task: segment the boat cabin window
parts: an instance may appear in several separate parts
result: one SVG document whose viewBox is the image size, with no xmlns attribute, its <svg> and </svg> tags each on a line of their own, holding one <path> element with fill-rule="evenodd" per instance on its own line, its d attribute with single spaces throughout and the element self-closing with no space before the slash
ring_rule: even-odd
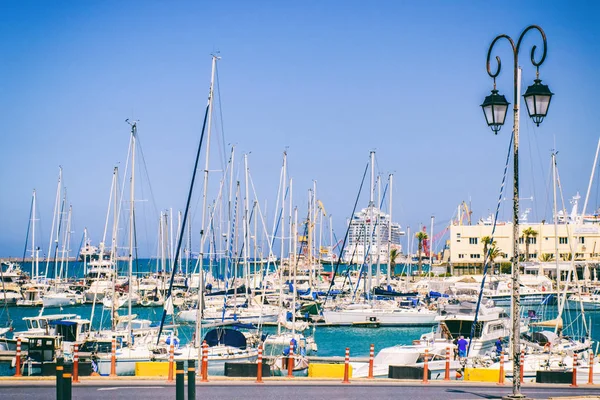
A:
<svg viewBox="0 0 600 400">
<path fill-rule="evenodd" d="M 89 332 L 90 330 L 90 325 L 89 323 L 85 323 L 81 325 L 81 333 Z"/>
<path fill-rule="evenodd" d="M 508 314 L 504 311 L 503 311 L 499 313 L 499 318 L 509 318 Z"/>
<path fill-rule="evenodd" d="M 500 323 L 501 324 L 496 324 L 490 325 L 489 330 L 488 328 L 488 333 L 493 333 L 499 331 L 504 331 L 504 325 Z"/>
<path fill-rule="evenodd" d="M 67 321 L 58 321 L 56 325 L 56 334 L 62 337 L 63 341 L 70 342 L 75 342 L 77 339 L 77 325 L 75 322 Z"/>
<path fill-rule="evenodd" d="M 449 320 L 446 320 L 445 323 L 453 337 L 457 338 L 461 336 L 468 337 L 471 335 L 471 329 L 474 321 Z M 477 322 L 475 327 L 474 334 L 473 338 L 478 338 L 482 335 L 483 323 L 481 322 Z"/>
<path fill-rule="evenodd" d="M 42 320 L 39 320 L 39 328 L 44 329 L 46 329 L 48 326 L 48 321 L 44 319 L 40 319 Z"/>
<path fill-rule="evenodd" d="M 79 350 L 80 352 L 111 353 L 112 349 L 112 341 L 88 341 L 84 342 Z"/>
</svg>

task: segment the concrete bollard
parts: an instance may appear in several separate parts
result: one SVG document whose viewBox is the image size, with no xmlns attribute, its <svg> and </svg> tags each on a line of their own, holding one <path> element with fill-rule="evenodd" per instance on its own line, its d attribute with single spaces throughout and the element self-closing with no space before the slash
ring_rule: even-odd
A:
<svg viewBox="0 0 600 400">
<path fill-rule="evenodd" d="M 183 361 L 177 361 L 176 364 L 176 400 L 185 400 L 185 396 L 184 394 L 185 390 L 184 371 L 184 365 Z"/>
<path fill-rule="evenodd" d="M 589 355 L 589 368 L 588 385 L 592 385 L 594 384 L 593 379 L 593 370 L 594 358 L 594 354 L 592 350 L 590 350 Z"/>
<path fill-rule="evenodd" d="M 445 374 L 444 381 L 449 381 L 450 379 L 450 346 L 446 347 L 446 352 L 445 356 L 446 360 L 445 367 Z"/>
<path fill-rule="evenodd" d="M 71 400 L 72 398 L 72 373 L 71 369 L 72 367 L 67 365 L 64 368 L 62 376 L 63 385 L 63 389 L 62 400 Z"/>
<path fill-rule="evenodd" d="M 423 378 L 422 382 L 423 384 L 427 384 L 429 383 L 428 376 L 428 349 L 425 349 L 424 360 L 423 374 Z"/>
<path fill-rule="evenodd" d="M 63 398 L 63 380 L 64 362 L 64 358 L 62 357 L 57 357 L 56 362 L 56 399 L 58 400 L 62 400 Z"/>
<path fill-rule="evenodd" d="M 16 351 L 15 360 L 15 377 L 20 377 L 22 376 L 21 365 L 21 337 L 17 337 Z"/>
<path fill-rule="evenodd" d="M 525 354 L 524 350 L 521 350 L 520 359 L 520 365 L 519 369 L 520 375 L 520 383 L 523 384 L 524 380 L 524 366 Z"/>
<path fill-rule="evenodd" d="M 112 339 L 111 362 L 110 378 L 111 377 L 115 377 L 117 376 L 116 369 L 116 339 L 114 336 Z"/>
<path fill-rule="evenodd" d="M 262 345 L 261 343 L 258 348 L 257 370 L 257 376 L 256 383 L 263 383 L 262 376 L 262 354 L 263 350 Z"/>
<path fill-rule="evenodd" d="M 73 372 L 72 376 L 73 378 L 72 382 L 75 383 L 79 383 L 78 375 L 79 365 L 79 360 L 78 353 L 79 347 L 78 343 L 74 343 L 73 356 Z"/>
<path fill-rule="evenodd" d="M 201 382 L 208 382 L 208 346 L 205 340 L 202 345 L 202 377 Z"/>
<path fill-rule="evenodd" d="M 288 373 L 287 377 L 290 378 L 294 377 L 293 376 L 294 362 L 294 356 L 293 341 L 290 342 L 290 347 L 289 352 L 287 370 L 288 368 Z"/>
<path fill-rule="evenodd" d="M 373 373 L 374 365 L 374 344 L 371 344 L 370 346 L 369 363 L 368 379 L 373 379 L 374 377 Z"/>
<path fill-rule="evenodd" d="M 187 374 L 188 378 L 188 399 L 191 400 L 195 400 L 196 398 L 196 387 L 195 380 L 196 376 L 195 371 L 195 359 L 189 359 L 188 362 L 188 370 Z"/>
<path fill-rule="evenodd" d="M 172 337 L 171 336 L 171 341 L 169 349 L 169 355 L 168 376 L 167 383 L 173 383 L 174 379 L 174 341 Z"/>
<path fill-rule="evenodd" d="M 576 352 L 573 356 L 573 363 L 572 382 L 571 387 L 577 387 L 577 355 Z"/>
<path fill-rule="evenodd" d="M 498 385 L 504 385 L 505 383 L 505 378 L 504 359 L 504 352 L 502 351 L 500 355 L 500 359 L 499 376 Z"/>
<path fill-rule="evenodd" d="M 348 384 L 350 383 L 349 378 L 349 370 L 350 356 L 350 352 L 349 348 L 346 348 L 345 352 L 345 356 L 344 375 L 343 384 Z"/>
</svg>

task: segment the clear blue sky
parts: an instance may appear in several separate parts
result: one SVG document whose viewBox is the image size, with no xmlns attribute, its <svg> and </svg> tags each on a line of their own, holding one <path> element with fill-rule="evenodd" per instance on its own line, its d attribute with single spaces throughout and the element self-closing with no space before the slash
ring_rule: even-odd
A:
<svg viewBox="0 0 600 400">
<path fill-rule="evenodd" d="M 238 156 L 249 151 L 250 168 L 261 202 L 275 203 L 282 152 L 288 148 L 290 173 L 294 180 L 294 201 L 305 214 L 306 192 L 315 179 L 326 210 L 334 216 L 336 235 L 342 236 L 370 150 L 376 150 L 379 173 L 395 172 L 394 219 L 412 230 L 436 216 L 436 230 L 443 229 L 461 201 L 471 201 L 475 220 L 494 210 L 510 135 L 510 124 L 495 137 L 487 127 L 479 106 L 493 85 L 484 68 L 488 47 L 494 37 L 502 32 L 516 38 L 529 23 L 542 25 L 548 37 L 548 55 L 540 76 L 555 94 L 548 117 L 538 129 L 528 119 L 523 106 L 521 130 L 521 197 L 535 196 L 534 201 L 522 201 L 522 208 L 532 208 L 530 220 L 551 219 L 550 149 L 557 149 L 559 170 L 565 198 L 586 190 L 598 138 L 599 46 L 598 2 L 507 1 L 503 2 L 453 1 L 214 1 L 1 1 L 0 6 L 0 256 L 21 256 L 24 243 L 32 189 L 37 189 L 42 244 L 47 247 L 59 164 L 64 167 L 64 180 L 73 209 L 73 251 L 78 245 L 85 226 L 97 245 L 103 230 L 113 166 L 124 166 L 129 137 L 125 118 L 137 119 L 149 178 L 139 176 L 151 184 L 154 195 L 137 190 L 146 210 L 139 218 L 149 221 L 140 237 L 144 254 L 155 255 L 157 209 L 183 209 L 201 127 L 210 76 L 210 52 L 220 50 L 219 79 L 221 123 L 217 124 L 211 169 L 222 168 L 217 154 L 234 142 Z M 497 85 L 512 104 L 512 72 L 508 44 L 496 46 L 505 66 Z M 535 33 L 528 34 L 521 55 L 524 88 L 532 82 L 535 72 L 529 61 L 529 48 L 542 43 Z M 595 184 L 589 209 L 598 208 L 600 199 Z M 504 202 L 501 218 L 511 219 L 510 200 Z M 195 205 L 194 230 L 199 231 L 199 212 Z"/>
</svg>

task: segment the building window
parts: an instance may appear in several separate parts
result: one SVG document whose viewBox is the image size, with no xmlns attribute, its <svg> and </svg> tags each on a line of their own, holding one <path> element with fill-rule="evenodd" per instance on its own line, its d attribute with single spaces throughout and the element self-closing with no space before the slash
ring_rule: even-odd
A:
<svg viewBox="0 0 600 400">
<path fill-rule="evenodd" d="M 457 233 L 456 235 L 457 239 L 460 239 L 461 237 L 461 233 Z"/>
<path fill-rule="evenodd" d="M 458 258 L 460 259 L 464 259 L 464 256 L 466 255 L 462 254 L 458 254 Z"/>
<path fill-rule="evenodd" d="M 537 242 L 537 238 L 535 237 L 529 237 L 528 241 L 530 245 L 531 244 L 536 244 Z"/>
<path fill-rule="evenodd" d="M 469 244 L 476 245 L 478 242 L 478 238 L 469 238 Z"/>
<path fill-rule="evenodd" d="M 568 244 L 568 238 L 566 237 L 559 237 L 559 244 Z"/>
<path fill-rule="evenodd" d="M 538 254 L 534 253 L 529 255 L 530 259 L 537 259 L 537 255 Z"/>
<path fill-rule="evenodd" d="M 524 243 L 524 239 L 525 238 L 521 237 L 519 239 L 519 244 L 523 244 Z"/>
<path fill-rule="evenodd" d="M 582 244 L 586 243 L 585 242 L 585 237 L 580 237 L 579 239 L 579 243 Z"/>
<path fill-rule="evenodd" d="M 471 254 L 470 257 L 472 259 L 480 259 L 481 255 L 479 254 Z"/>
</svg>

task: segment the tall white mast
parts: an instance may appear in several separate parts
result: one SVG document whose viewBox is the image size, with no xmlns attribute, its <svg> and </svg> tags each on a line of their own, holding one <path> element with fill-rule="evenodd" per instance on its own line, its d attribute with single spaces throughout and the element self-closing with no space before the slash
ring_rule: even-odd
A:
<svg viewBox="0 0 600 400">
<path fill-rule="evenodd" d="M 33 192 L 32 205 L 32 217 L 31 221 L 32 227 L 32 243 L 31 250 L 32 254 L 33 272 L 33 280 L 36 281 L 38 277 L 39 271 L 39 265 L 37 265 L 35 254 L 36 253 L 35 246 L 35 226 L 36 204 L 36 191 L 34 188 Z"/>
<path fill-rule="evenodd" d="M 370 189 L 369 212 L 370 216 L 369 217 L 369 234 L 364 236 L 366 236 L 366 241 L 370 259 L 364 261 L 368 261 L 368 268 L 366 285 L 367 293 L 367 298 L 371 298 L 372 286 L 372 272 L 374 242 L 373 238 L 375 226 L 374 221 L 374 209 L 375 205 L 374 203 L 375 181 L 375 170 L 374 165 L 375 151 L 370 151 L 371 174 Z M 366 258 L 366 251 L 365 256 Z"/>
<path fill-rule="evenodd" d="M 247 154 L 244 154 L 245 186 L 244 214 L 244 223 L 243 227 L 244 241 L 244 246 L 243 259 L 245 271 L 246 293 L 246 299 L 248 300 L 249 296 L 248 292 L 250 285 L 249 277 L 250 273 L 249 262 L 249 256 L 248 258 L 250 242 L 249 241 L 249 234 L 250 230 L 249 225 L 249 190 L 248 169 L 248 165 Z"/>
<path fill-rule="evenodd" d="M 132 325 L 131 321 L 132 309 L 133 283 L 133 257 L 134 235 L 134 193 L 135 183 L 135 157 L 137 128 L 136 121 L 131 124 L 131 149 L 132 153 L 131 164 L 130 193 L 129 227 L 129 271 L 128 300 L 128 314 L 129 318 L 128 329 L 129 334 L 128 338 L 132 338 Z"/>
<path fill-rule="evenodd" d="M 595 170 L 598 160 L 598 158 L 600 150 L 600 139 L 599 139 L 596 151 L 593 165 L 588 185 L 588 187 L 583 207 L 581 214 L 581 217 L 578 222 L 582 223 L 586 212 L 589 198 L 591 190 L 592 183 L 595 172 Z"/>
<path fill-rule="evenodd" d="M 377 257 L 376 280 L 376 284 L 377 288 L 380 284 L 381 264 L 380 254 L 381 254 L 380 248 L 381 250 L 381 239 L 380 235 L 381 229 L 379 216 L 381 211 L 380 206 L 381 208 L 381 181 L 380 176 L 377 176 L 378 204 L 377 205 L 378 209 L 376 227 L 376 247 L 377 251 L 376 255 Z"/>
<path fill-rule="evenodd" d="M 48 273 L 51 254 L 53 243 L 53 239 L 57 247 L 58 245 L 58 233 L 56 233 L 56 239 L 54 239 L 54 229 L 56 225 L 57 228 L 59 224 L 58 220 L 57 215 L 60 205 L 60 199 L 62 176 L 62 168 L 63 167 L 59 166 L 59 175 L 56 194 L 55 201 L 51 231 L 51 235 L 49 243 L 49 247 L 47 255 L 46 270 L 45 274 L 47 278 Z M 56 270 L 56 264 L 55 267 Z"/>
<path fill-rule="evenodd" d="M 430 245 L 429 253 L 430 259 L 429 276 L 431 279 L 432 275 L 433 262 L 434 252 L 434 240 L 433 236 L 434 222 L 434 218 L 435 218 L 432 214 L 431 218 L 431 222 L 430 239 L 429 243 Z"/>
<path fill-rule="evenodd" d="M 392 222 L 393 224 L 392 212 L 393 200 L 392 202 L 393 190 L 393 174 L 389 174 L 389 211 L 388 234 L 388 239 L 387 252 L 388 256 L 387 267 L 387 284 L 389 285 L 391 281 L 391 275 L 392 261 L 390 256 L 391 252 L 392 232 Z"/>
<path fill-rule="evenodd" d="M 200 240 L 199 261 L 199 276 L 198 303 L 196 321 L 196 339 L 198 350 L 198 365 L 200 365 L 202 354 L 200 350 L 201 336 L 201 322 L 202 294 L 204 287 L 203 277 L 204 273 L 203 263 L 204 255 L 204 238 L 206 210 L 208 181 L 209 175 L 209 161 L 212 119 L 214 84 L 216 65 L 217 60 L 221 58 L 213 54 L 212 57 L 211 80 L 208 101 L 207 139 L 203 185 L 202 207 L 201 214 Z"/>
</svg>

